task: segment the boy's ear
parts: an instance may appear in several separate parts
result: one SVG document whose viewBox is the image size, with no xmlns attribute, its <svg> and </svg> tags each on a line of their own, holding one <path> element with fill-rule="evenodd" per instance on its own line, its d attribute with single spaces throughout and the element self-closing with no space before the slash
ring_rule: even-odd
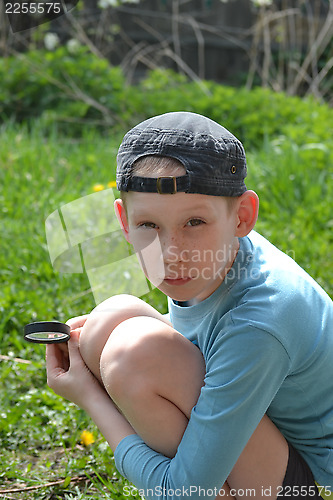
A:
<svg viewBox="0 0 333 500">
<path fill-rule="evenodd" d="M 258 196 L 254 191 L 248 190 L 240 196 L 239 201 L 237 207 L 237 220 L 236 237 L 243 237 L 247 235 L 254 227 L 258 217 L 259 205 L 259 200 Z"/>
<path fill-rule="evenodd" d="M 130 243 L 129 236 L 129 227 L 128 223 L 126 210 L 124 206 L 123 201 L 120 199 L 116 199 L 114 203 L 114 207 L 116 216 L 120 225 L 122 231 L 127 242 Z"/>
</svg>

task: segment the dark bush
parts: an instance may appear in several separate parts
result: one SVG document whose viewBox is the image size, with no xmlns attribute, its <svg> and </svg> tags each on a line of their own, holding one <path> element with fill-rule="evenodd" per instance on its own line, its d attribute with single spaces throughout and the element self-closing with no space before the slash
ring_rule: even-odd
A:
<svg viewBox="0 0 333 500">
<path fill-rule="evenodd" d="M 301 99 L 258 87 L 252 90 L 224 86 L 210 81 L 188 81 L 185 77 L 170 70 L 156 70 L 150 73 L 138 85 L 127 85 L 120 67 L 111 67 L 107 60 L 98 58 L 82 47 L 71 53 L 65 46 L 53 51 L 34 51 L 12 58 L 0 59 L 0 120 L 5 121 L 9 118 L 18 122 L 30 122 L 39 117 L 46 132 L 56 126 L 59 132 L 73 136 L 81 136 L 84 128 L 93 127 L 107 133 L 112 129 L 122 132 L 144 119 L 153 115 L 176 110 L 187 110 L 203 114 L 223 124 L 241 138 L 246 147 L 260 147 L 266 137 L 286 136 L 298 145 L 330 141 L 333 129 L 333 114 L 331 108 L 312 99 Z"/>
</svg>

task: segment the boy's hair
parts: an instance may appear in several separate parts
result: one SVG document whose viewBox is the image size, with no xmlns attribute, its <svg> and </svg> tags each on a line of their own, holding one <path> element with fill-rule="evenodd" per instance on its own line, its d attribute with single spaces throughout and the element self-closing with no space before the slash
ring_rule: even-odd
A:
<svg viewBox="0 0 333 500">
<path fill-rule="evenodd" d="M 142 157 L 134 162 L 133 167 L 132 174 L 144 177 L 148 174 L 152 174 L 157 177 L 165 175 L 175 175 L 180 176 L 186 174 L 186 170 L 182 163 L 175 158 L 156 155 L 148 155 L 143 157 Z M 239 197 L 234 197 L 224 196 L 223 198 L 227 201 L 228 211 L 231 212 L 237 202 Z M 120 196 L 126 210 L 126 200 L 128 192 L 124 191 L 120 191 Z"/>
</svg>

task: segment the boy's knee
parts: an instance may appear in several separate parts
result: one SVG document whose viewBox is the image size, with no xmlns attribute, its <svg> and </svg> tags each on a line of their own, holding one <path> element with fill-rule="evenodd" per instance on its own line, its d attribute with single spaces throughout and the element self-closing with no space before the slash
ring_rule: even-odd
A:
<svg viewBox="0 0 333 500">
<path fill-rule="evenodd" d="M 128 397 L 131 392 L 138 396 L 143 391 L 153 390 L 153 386 L 160 363 L 160 359 L 166 343 L 172 341 L 167 336 L 173 330 L 170 326 L 155 318 L 144 316 L 138 316 L 126 320 L 117 326 L 108 340 L 102 352 L 100 362 L 100 369 L 102 380 L 109 393 L 116 401 L 123 396 Z"/>
<path fill-rule="evenodd" d="M 179 383 L 190 384 L 197 379 L 199 389 L 203 382 L 205 367 L 202 355 L 198 348 L 182 335 L 169 325 L 159 319 L 143 316 L 128 319 L 117 326 L 108 340 L 102 352 L 100 362 L 100 371 L 103 384 L 112 398 L 117 404 L 129 399 L 144 398 L 156 393 L 161 394 L 161 389 L 166 390 L 167 386 Z"/>
<path fill-rule="evenodd" d="M 110 335 L 119 324 L 127 319 L 137 315 L 143 314 L 145 303 L 136 297 L 129 295 L 117 295 L 106 300 L 93 309 L 88 318 L 80 334 L 80 351 L 84 360 L 88 366 L 96 375 L 96 371 L 99 371 L 99 361 L 101 353 Z"/>
</svg>

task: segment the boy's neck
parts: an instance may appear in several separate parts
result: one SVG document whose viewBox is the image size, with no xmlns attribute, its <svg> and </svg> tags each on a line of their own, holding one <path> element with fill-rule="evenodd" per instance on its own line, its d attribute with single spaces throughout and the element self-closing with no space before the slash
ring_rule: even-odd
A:
<svg viewBox="0 0 333 500">
<path fill-rule="evenodd" d="M 187 307 L 192 306 L 198 303 L 199 301 L 195 299 L 190 299 L 192 300 L 185 301 L 181 301 L 173 300 L 174 303 L 179 306 L 183 307 Z"/>
</svg>

